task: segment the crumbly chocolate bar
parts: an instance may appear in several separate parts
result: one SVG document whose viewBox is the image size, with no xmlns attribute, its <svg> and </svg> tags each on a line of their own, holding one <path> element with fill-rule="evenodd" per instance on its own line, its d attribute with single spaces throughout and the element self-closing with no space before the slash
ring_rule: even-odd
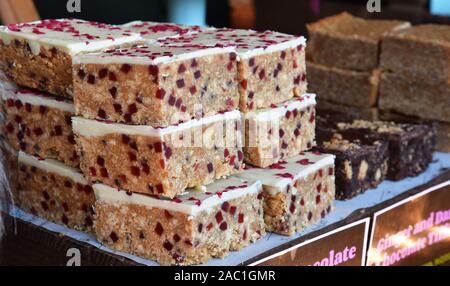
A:
<svg viewBox="0 0 450 286">
<path fill-rule="evenodd" d="M 281 161 L 265 169 L 251 167 L 247 167 L 245 171 L 236 176 L 246 179 L 257 178 L 262 181 L 264 193 L 264 218 L 266 226 L 266 230 L 285 235 L 291 235 L 318 221 L 332 211 L 335 194 L 335 181 L 334 156 L 329 154 L 322 154 L 319 152 L 302 152 L 302 154 L 286 161 Z"/>
<path fill-rule="evenodd" d="M 368 108 L 376 106 L 378 97 L 379 82 L 381 73 L 381 70 L 376 69 L 370 72 L 349 70 L 330 67 L 310 62 L 307 62 L 307 70 L 310 90 L 318 95 L 318 100 L 324 99 L 336 103 L 357 107 Z"/>
<path fill-rule="evenodd" d="M 184 192 L 186 188 L 204 185 L 211 183 L 215 180 L 235 173 L 243 168 L 242 136 L 241 123 L 242 118 L 239 111 L 233 111 L 163 128 L 154 128 L 150 126 L 133 126 L 101 121 L 92 120 L 76 117 L 72 121 L 80 157 L 80 166 L 86 178 L 92 182 L 100 182 L 113 187 L 140 193 L 154 194 L 172 198 Z"/>
<path fill-rule="evenodd" d="M 218 47 L 234 47 L 238 57 L 238 75 L 240 98 L 240 110 L 246 112 L 262 108 L 266 108 L 273 104 L 281 103 L 306 92 L 307 86 L 305 60 L 305 50 L 306 42 L 305 38 L 271 31 L 258 32 L 249 30 L 222 28 L 224 29 L 203 29 L 193 34 L 159 40 L 162 45 L 169 46 L 188 46 L 195 47 L 199 46 Z"/>
<path fill-rule="evenodd" d="M 373 122 L 357 120 L 351 123 L 339 123 L 337 129 L 339 133 L 343 135 L 345 139 L 353 140 L 358 139 L 365 144 L 369 144 L 378 141 L 387 140 L 389 144 L 389 164 L 387 178 L 393 180 L 400 180 L 406 177 L 418 175 L 424 171 L 432 160 L 432 155 L 435 149 L 436 141 L 436 132 L 435 128 L 425 125 L 401 124 L 396 124 L 392 122 L 387 122 L 377 121 Z"/>
<path fill-rule="evenodd" d="M 317 63 L 332 67 L 365 71 L 370 71 L 377 68 L 379 60 L 379 46 L 381 37 L 390 32 L 403 29 L 409 27 L 411 23 L 399 21 L 375 20 L 366 20 L 361 18 L 355 17 L 348 13 L 344 12 L 330 17 L 324 18 L 314 23 L 307 25 L 310 40 L 308 51 L 313 61 Z"/>
<path fill-rule="evenodd" d="M 379 106 L 382 111 L 392 111 L 411 116 L 416 116 L 423 119 L 434 120 L 450 123 L 450 82 L 433 83 L 432 81 L 421 80 L 393 73 L 385 73 L 381 76 L 380 87 L 380 95 Z"/>
<path fill-rule="evenodd" d="M 4 90 L 2 97 L 2 107 L 5 118 L 5 122 L 2 128 L 9 143 L 17 150 L 21 150 L 29 154 L 32 154 L 42 158 L 56 159 L 70 166 L 75 167 L 79 166 L 79 159 L 76 151 L 74 137 L 72 130 L 71 118 L 74 114 L 75 110 L 72 102 L 51 96 L 49 94 L 32 90 L 22 89 L 18 89 L 15 91 L 8 91 Z"/>
<path fill-rule="evenodd" d="M 381 111 L 380 115 L 380 119 L 384 121 L 391 121 L 399 123 L 421 124 L 425 124 L 433 126 L 433 128 L 437 128 L 437 141 L 436 150 L 443 152 L 450 152 L 450 123 L 436 121 L 424 120 L 417 117 L 412 116 L 408 116 L 401 114 L 393 112 L 387 111 Z"/>
<path fill-rule="evenodd" d="M 130 44 L 143 40 L 138 34 L 128 33 L 121 27 L 75 19 L 58 19 L 56 20 L 44 20 L 30 23 L 14 24 L 0 27 L 0 67 L 10 79 L 18 84 L 50 93 L 56 95 L 71 98 L 73 93 L 72 62 L 73 56 L 77 54 L 96 51 L 124 44 Z"/>
<path fill-rule="evenodd" d="M 315 94 L 304 94 L 304 95 L 281 104 L 275 105 L 267 109 L 262 109 L 244 114 L 245 122 L 245 139 L 244 154 L 245 162 L 255 166 L 264 168 L 281 160 L 293 157 L 304 151 L 315 146 Z"/>
<path fill-rule="evenodd" d="M 93 211 L 92 206 L 95 202 L 95 198 L 93 190 L 91 186 L 84 178 L 80 171 L 65 165 L 55 160 L 49 159 L 40 159 L 20 152 L 18 157 L 19 167 L 19 181 L 17 193 L 19 207 L 33 214 L 49 220 L 78 230 L 91 231 L 93 224 Z"/>
<path fill-rule="evenodd" d="M 438 83 L 450 84 L 450 27 L 446 25 L 427 24 L 414 26 L 397 32 L 386 35 L 382 40 L 380 65 L 382 69 L 389 70 L 402 75 L 407 78 L 413 78 L 420 82 L 424 81 L 435 84 Z"/>
<path fill-rule="evenodd" d="M 220 180 L 198 190 L 192 190 L 172 200 L 166 200 L 158 197 L 143 195 L 122 191 L 102 185 L 94 185 L 97 201 L 95 205 L 96 214 L 95 225 L 95 232 L 99 241 L 112 248 L 154 260 L 163 265 L 188 265 L 204 263 L 214 257 L 222 258 L 232 251 L 237 251 L 265 235 L 263 212 L 262 188 L 260 182 L 242 180 L 231 176 L 226 180 Z"/>
<path fill-rule="evenodd" d="M 336 181 L 336 199 L 341 200 L 349 199 L 371 188 L 377 187 L 386 177 L 388 166 L 388 143 L 385 141 L 376 141 L 369 145 L 362 144 L 356 140 L 351 141 L 343 139 L 341 135 L 334 130 L 320 127 L 317 130 L 318 145 L 317 150 L 336 155 L 335 171 Z"/>
<path fill-rule="evenodd" d="M 163 127 L 188 121 L 195 117 L 202 116 L 210 116 L 222 112 L 231 111 L 237 109 L 239 101 L 237 74 L 237 56 L 232 47 L 225 48 L 201 46 L 163 46 L 150 44 L 107 50 L 102 52 L 80 55 L 74 58 L 74 101 L 77 114 L 86 118 L 106 120 L 138 125 L 150 125 L 154 127 Z"/>
</svg>

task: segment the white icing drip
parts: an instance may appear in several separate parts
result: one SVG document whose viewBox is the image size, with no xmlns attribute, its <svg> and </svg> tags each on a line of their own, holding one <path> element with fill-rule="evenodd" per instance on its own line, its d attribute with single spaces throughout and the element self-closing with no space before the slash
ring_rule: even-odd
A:
<svg viewBox="0 0 450 286">
<path fill-rule="evenodd" d="M 234 52 L 234 47 L 218 48 L 204 48 L 200 49 L 192 48 L 184 48 L 180 47 L 176 48 L 165 48 L 158 45 L 152 45 L 151 44 L 144 46 L 140 46 L 127 49 L 119 49 L 113 50 L 121 54 L 115 55 L 111 51 L 105 52 L 84 54 L 73 57 L 73 64 L 126 64 L 156 65 L 160 64 L 192 59 L 200 57 L 213 55 Z M 144 50 L 149 52 L 147 54 L 138 52 L 138 50 Z M 171 52 L 170 56 L 161 55 L 165 52 Z M 130 55 L 126 55 L 124 51 L 132 53 Z"/>
<path fill-rule="evenodd" d="M 72 113 L 73 114 L 75 113 L 75 109 L 74 104 L 66 100 L 62 100 L 52 97 L 47 94 L 41 93 L 34 91 L 19 90 L 15 93 L 3 93 L 2 96 L 3 100 L 11 99 L 15 100 L 19 99 L 23 103 L 28 103 L 35 106 L 45 106 L 53 108 Z"/>
<path fill-rule="evenodd" d="M 205 210 L 207 210 L 215 206 L 220 205 L 224 202 L 239 198 L 247 195 L 261 192 L 262 188 L 260 181 L 253 181 L 249 183 L 233 176 L 226 179 L 219 180 L 207 186 L 207 191 L 212 193 L 207 195 L 205 193 L 196 191 L 190 191 L 178 197 L 179 202 L 135 193 L 128 195 L 125 191 L 121 191 L 102 184 L 95 184 L 93 186 L 97 200 L 101 202 L 127 204 L 137 204 L 152 208 L 164 209 L 170 211 L 183 213 L 194 216 Z M 230 186 L 236 186 L 237 188 L 224 192 L 221 191 Z M 222 192 L 220 196 L 216 193 Z M 197 206 L 196 202 L 200 203 Z M 194 198 L 191 200 L 188 198 Z"/>
<path fill-rule="evenodd" d="M 167 134 L 178 132 L 187 129 L 222 121 L 235 120 L 241 120 L 241 115 L 239 110 L 233 111 L 206 117 L 199 119 L 194 119 L 187 122 L 162 128 L 156 128 L 144 125 L 128 125 L 116 123 L 108 123 L 100 121 L 86 119 L 79 117 L 72 117 L 72 124 L 74 133 L 86 137 L 101 136 L 114 133 L 130 135 L 138 135 L 162 137 Z"/>
<path fill-rule="evenodd" d="M 279 104 L 272 108 L 261 109 L 256 111 L 252 111 L 244 114 L 246 120 L 250 119 L 258 121 L 270 121 L 279 120 L 280 117 L 284 117 L 287 111 L 291 111 L 297 109 L 297 110 L 301 109 L 305 109 L 310 106 L 316 106 L 316 94 L 305 94 L 300 97 L 295 98 L 284 103 Z"/>
<path fill-rule="evenodd" d="M 139 34 L 129 34 L 125 33 L 124 29 L 117 26 L 96 23 L 74 19 L 60 19 L 56 20 L 46 20 L 22 24 L 4 26 L 0 26 L 0 38 L 8 45 L 13 39 L 24 40 L 28 42 L 33 54 L 38 55 L 42 47 L 49 49 L 54 47 L 67 53 L 73 55 L 83 52 L 92 52 L 127 43 L 143 41 Z"/>
<path fill-rule="evenodd" d="M 36 157 L 31 156 L 21 151 L 20 150 L 18 158 L 20 163 L 23 163 L 40 169 L 50 173 L 54 173 L 64 177 L 70 178 L 73 181 L 84 185 L 88 184 L 88 183 L 79 170 L 68 166 L 58 161 L 51 159 L 40 159 Z"/>
<path fill-rule="evenodd" d="M 312 152 L 304 152 L 304 155 L 297 156 L 285 161 L 288 163 L 282 165 L 286 169 L 266 168 L 265 169 L 259 168 L 251 168 L 235 176 L 245 179 L 260 179 L 266 192 L 267 190 L 271 195 L 275 195 L 277 193 L 285 191 L 287 186 L 291 184 L 298 179 L 307 177 L 309 175 L 327 166 L 334 166 L 335 155 L 323 154 L 317 155 Z M 315 162 L 312 164 L 304 165 L 296 162 L 307 159 L 311 162 Z M 279 174 L 290 174 L 294 178 L 286 178 L 276 175 Z"/>
</svg>

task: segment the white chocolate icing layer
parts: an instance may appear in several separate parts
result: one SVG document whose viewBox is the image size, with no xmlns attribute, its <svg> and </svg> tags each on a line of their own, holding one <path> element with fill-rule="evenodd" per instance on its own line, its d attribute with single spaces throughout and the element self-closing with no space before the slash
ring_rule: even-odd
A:
<svg viewBox="0 0 450 286">
<path fill-rule="evenodd" d="M 20 163 L 35 167 L 50 173 L 54 173 L 61 176 L 69 178 L 73 181 L 85 185 L 89 184 L 88 183 L 79 170 L 68 166 L 56 160 L 50 159 L 42 159 L 32 156 L 31 156 L 21 151 L 20 150 L 18 159 Z"/>
<path fill-rule="evenodd" d="M 15 92 L 6 93 L 5 91 L 2 95 L 2 99 L 5 101 L 9 99 L 19 100 L 23 103 L 28 103 L 35 106 L 45 106 L 69 112 L 75 114 L 75 108 L 73 103 L 67 100 L 54 97 L 48 94 L 41 92 L 32 90 L 22 89 Z"/>
<path fill-rule="evenodd" d="M 311 106 L 316 106 L 316 94 L 304 94 L 303 96 L 297 97 L 286 102 L 275 105 L 272 107 L 249 112 L 244 114 L 246 120 L 250 119 L 258 121 L 270 121 L 279 120 L 279 118 L 284 117 L 287 111 L 298 110 L 305 109 Z"/>
<path fill-rule="evenodd" d="M 328 154 L 322 154 L 318 152 L 302 152 L 300 155 L 288 160 L 280 162 L 264 169 L 263 168 L 249 167 L 243 172 L 235 175 L 245 180 L 253 179 L 257 179 L 261 180 L 265 190 L 268 190 L 273 195 L 279 192 L 283 192 L 287 186 L 299 179 L 304 178 L 313 173 L 327 166 L 334 167 L 335 156 Z"/>
<path fill-rule="evenodd" d="M 260 181 L 248 181 L 233 176 L 226 179 L 219 180 L 199 190 L 191 190 L 183 194 L 172 200 L 159 197 L 121 191 L 102 184 L 96 184 L 93 186 L 97 200 L 102 202 L 126 204 L 137 204 L 152 208 L 164 209 L 169 211 L 180 212 L 194 216 L 202 211 L 207 210 L 215 206 L 220 205 L 224 202 L 248 195 L 261 192 L 262 188 Z"/>
<path fill-rule="evenodd" d="M 306 39 L 303 37 L 299 37 L 271 31 L 258 32 L 251 30 L 234 29 L 226 28 L 217 29 L 213 28 L 208 28 L 200 31 L 200 32 L 190 35 L 185 35 L 175 38 L 169 38 L 157 40 L 163 45 L 168 46 L 182 46 L 186 47 L 193 46 L 226 47 L 235 47 L 241 59 L 247 59 L 258 55 L 280 51 L 292 48 L 296 48 L 301 45 L 304 49 L 306 45 Z"/>
<path fill-rule="evenodd" d="M 170 37 L 175 37 L 188 34 L 194 33 L 200 30 L 200 26 L 189 26 L 181 25 L 170 23 L 162 23 L 146 21 L 134 21 L 121 26 L 128 32 L 140 34 L 144 39 L 148 42 L 152 43 L 159 39 L 162 39 Z"/>
<path fill-rule="evenodd" d="M 54 47 L 67 53 L 73 55 L 83 52 L 89 52 L 96 51 L 127 43 L 132 43 L 138 41 L 143 41 L 142 37 L 138 34 L 126 32 L 122 27 L 87 21 L 75 19 L 58 19 L 56 20 L 45 20 L 29 23 L 0 26 L 0 37 L 7 45 L 14 39 L 27 41 L 32 51 L 36 55 L 40 54 L 41 47 L 49 49 Z"/>
<path fill-rule="evenodd" d="M 221 121 L 236 120 L 241 120 L 241 115 L 239 110 L 233 111 L 206 117 L 199 119 L 194 119 L 187 122 L 162 128 L 156 128 L 145 125 L 129 125 L 86 119 L 79 117 L 72 117 L 72 124 L 74 133 L 83 136 L 88 137 L 101 136 L 109 134 L 116 134 L 137 135 L 161 137 L 165 135 L 196 127 Z"/>
<path fill-rule="evenodd" d="M 73 64 L 129 64 L 154 65 L 192 59 L 204 56 L 233 52 L 235 48 L 231 47 L 222 48 L 216 47 L 164 47 L 157 44 L 150 44 L 146 45 L 142 45 L 126 48 L 119 48 L 107 50 L 102 52 L 85 54 L 79 55 L 73 58 Z"/>
</svg>

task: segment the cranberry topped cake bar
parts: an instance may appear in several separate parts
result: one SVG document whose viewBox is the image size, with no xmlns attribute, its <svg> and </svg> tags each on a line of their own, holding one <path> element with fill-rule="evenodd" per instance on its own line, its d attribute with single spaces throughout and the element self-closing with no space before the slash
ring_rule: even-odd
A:
<svg viewBox="0 0 450 286">
<path fill-rule="evenodd" d="M 379 47 L 382 36 L 390 32 L 407 28 L 411 25 L 407 22 L 386 20 L 367 20 L 353 16 L 346 12 L 322 19 L 317 22 L 307 25 L 310 40 L 308 49 L 309 57 L 316 63 L 332 67 L 365 71 L 369 71 L 378 67 L 379 57 Z"/>
<path fill-rule="evenodd" d="M 410 27 L 410 28 L 386 35 L 382 40 L 380 65 L 383 69 L 395 72 L 407 78 L 414 78 L 421 82 L 426 81 L 434 83 L 442 83 L 450 84 L 450 27 L 447 25 L 439 25 L 429 24 L 427 25 L 421 25 Z"/>
<path fill-rule="evenodd" d="M 242 169 L 243 165 L 241 118 L 240 111 L 234 111 L 194 120 L 184 123 L 163 128 L 154 128 L 150 126 L 132 126 L 86 119 L 77 117 L 73 119 L 73 127 L 79 151 L 81 168 L 86 177 L 92 182 L 100 182 L 113 187 L 139 193 L 155 194 L 171 198 L 184 192 L 186 188 L 195 187 L 211 183 L 216 179 L 230 175 Z"/>
<path fill-rule="evenodd" d="M 9 25 L 0 27 L 0 67 L 8 76 L 12 80 L 18 84 L 57 95 L 71 98 L 73 89 L 72 78 L 72 57 L 77 54 L 96 51 L 121 45 L 134 43 L 142 40 L 139 34 L 133 34 L 125 31 L 121 27 L 75 19 L 60 19 L 56 20 L 44 20 L 36 22 Z"/>
<path fill-rule="evenodd" d="M 210 48 L 205 46 L 189 47 L 165 47 L 157 45 L 148 45 L 126 48 L 119 48 L 96 53 L 85 54 L 74 58 L 74 79 L 75 105 L 77 114 L 86 118 L 108 120 L 130 124 L 143 125 L 150 125 L 154 127 L 166 126 L 190 120 L 195 117 L 213 115 L 221 112 L 234 110 L 238 107 L 239 99 L 237 77 L 237 58 L 232 48 Z"/>
<path fill-rule="evenodd" d="M 9 143 L 17 150 L 21 150 L 29 154 L 32 154 L 42 158 L 51 158 L 56 159 L 70 166 L 75 167 L 79 166 L 79 160 L 76 152 L 74 136 L 72 130 L 71 118 L 74 114 L 74 105 L 69 101 L 51 96 L 45 93 L 24 89 L 19 89 L 14 92 L 4 92 L 2 96 L 2 108 L 6 118 L 5 122 L 2 129 Z"/>
<path fill-rule="evenodd" d="M 305 152 L 289 160 L 280 162 L 265 169 L 249 167 L 242 173 L 238 174 L 237 176 L 244 179 L 259 178 L 262 182 L 264 193 L 264 218 L 267 231 L 271 231 L 285 235 L 292 235 L 297 232 L 326 216 L 332 210 L 335 193 L 334 162 L 334 156 L 317 152 Z"/>
<path fill-rule="evenodd" d="M 79 230 L 88 231 L 92 230 L 93 222 L 93 211 L 92 206 L 95 202 L 95 198 L 93 190 L 78 169 L 72 168 L 52 159 L 41 159 L 19 152 L 19 176 L 18 197 L 19 207 L 30 213 L 60 224 Z"/>
<path fill-rule="evenodd" d="M 122 191 L 102 185 L 94 185 L 97 201 L 95 205 L 96 214 L 95 225 L 95 232 L 99 241 L 117 250 L 126 252 L 154 260 L 163 265 L 188 265 L 204 263 L 214 257 L 222 258 L 232 251 L 237 251 L 265 235 L 261 186 L 261 182 L 245 181 L 231 176 L 226 180 L 220 180 L 208 186 L 198 190 L 192 190 L 172 200 L 168 200 L 153 196 L 140 195 Z"/>
<path fill-rule="evenodd" d="M 147 42 L 152 43 L 158 40 L 170 37 L 175 37 L 188 34 L 197 32 L 201 30 L 201 26 L 189 26 L 170 23 L 162 23 L 146 21 L 134 21 L 121 26 L 126 29 L 127 32 L 140 34 Z"/>
<path fill-rule="evenodd" d="M 270 31 L 260 32 L 245 30 L 224 28 L 222 29 L 205 29 L 193 34 L 159 40 L 162 45 L 169 46 L 186 46 L 234 47 L 239 57 L 238 70 L 240 101 L 240 110 L 245 112 L 268 107 L 272 104 L 277 104 L 290 99 L 294 96 L 298 96 L 306 92 L 307 86 L 305 60 L 305 52 L 306 38 Z"/>
<path fill-rule="evenodd" d="M 268 108 L 250 112 L 244 114 L 245 122 L 245 139 L 244 154 L 245 162 L 263 168 L 284 159 L 296 156 L 301 152 L 311 148 L 315 145 L 315 107 L 316 103 L 314 94 L 305 94 L 300 97 L 295 98 L 289 101 Z"/>
</svg>

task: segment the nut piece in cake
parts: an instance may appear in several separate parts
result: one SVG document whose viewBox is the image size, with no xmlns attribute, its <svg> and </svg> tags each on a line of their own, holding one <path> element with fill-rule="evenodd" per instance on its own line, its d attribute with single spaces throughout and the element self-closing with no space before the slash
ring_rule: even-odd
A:
<svg viewBox="0 0 450 286">
<path fill-rule="evenodd" d="M 19 152 L 19 178 L 18 197 L 19 207 L 30 213 L 49 220 L 78 230 L 91 231 L 93 224 L 93 211 L 92 206 L 95 202 L 95 198 L 93 190 L 91 186 L 84 178 L 79 170 L 72 168 L 52 159 L 41 159 Z"/>
<path fill-rule="evenodd" d="M 379 58 L 379 46 L 381 37 L 390 32 L 403 29 L 411 26 L 408 22 L 384 20 L 366 20 L 361 18 L 355 17 L 348 13 L 344 12 L 333 16 L 322 19 L 317 22 L 307 25 L 309 36 L 309 45 L 308 49 L 309 57 L 316 63 L 338 68 L 365 71 L 370 71 L 378 66 Z"/>
<path fill-rule="evenodd" d="M 132 44 L 143 39 L 137 34 L 132 34 L 117 26 L 75 19 L 59 19 L 55 20 L 45 20 L 29 23 L 0 26 L 0 67 L 10 79 L 18 84 L 50 93 L 56 95 L 71 98 L 73 93 L 72 62 L 73 56 L 82 53 L 91 52 L 126 44 Z"/>
<path fill-rule="evenodd" d="M 410 27 L 410 28 L 386 35 L 382 41 L 380 65 L 382 69 L 389 70 L 402 75 L 407 78 L 417 79 L 418 83 L 424 81 L 435 83 L 445 83 L 450 84 L 450 27 L 447 25 L 439 25 L 429 24 L 427 25 L 421 25 Z"/>
<path fill-rule="evenodd" d="M 195 117 L 215 115 L 220 112 L 235 110 L 238 106 L 239 102 L 237 75 L 237 58 L 233 48 L 225 48 L 200 46 L 192 47 L 168 47 L 148 44 L 150 45 L 114 49 L 77 56 L 74 60 L 74 101 L 77 114 L 86 118 L 106 120 L 138 125 L 142 124 L 160 127 L 187 121 Z"/>
<path fill-rule="evenodd" d="M 167 46 L 184 46 L 235 47 L 238 58 L 238 74 L 240 98 L 240 110 L 246 112 L 262 108 L 266 108 L 273 104 L 281 103 L 293 97 L 305 93 L 307 88 L 305 58 L 306 38 L 270 31 L 260 32 L 245 30 L 225 28 L 221 29 L 205 29 L 193 34 L 158 41 Z"/>
<path fill-rule="evenodd" d="M 307 70 L 309 82 L 309 89 L 318 94 L 318 100 L 323 99 L 337 103 L 357 107 L 361 107 L 365 108 L 374 107 L 377 103 L 380 76 L 381 74 L 381 70 L 376 69 L 370 72 L 363 72 L 329 67 L 311 62 L 307 62 Z"/>
<path fill-rule="evenodd" d="M 97 201 L 95 205 L 96 214 L 95 225 L 95 232 L 98 240 L 111 248 L 155 260 L 162 265 L 188 265 L 204 263 L 214 257 L 223 258 L 231 251 L 237 251 L 265 235 L 263 212 L 262 188 L 260 182 L 242 180 L 231 176 L 226 180 L 220 180 L 198 190 L 191 190 L 172 200 L 163 199 L 158 197 L 131 193 L 122 191 L 102 185 L 94 185 Z"/>
<path fill-rule="evenodd" d="M 294 158 L 274 164 L 265 169 L 249 167 L 237 176 L 246 179 L 257 178 L 262 181 L 264 193 L 264 218 L 267 231 L 271 231 L 285 235 L 291 235 L 318 221 L 332 211 L 335 194 L 335 183 L 334 156 L 317 152 L 304 152 Z"/>
<path fill-rule="evenodd" d="M 262 109 L 244 114 L 245 122 L 245 142 L 244 152 L 245 162 L 260 167 L 267 167 L 281 160 L 293 157 L 306 150 L 315 146 L 315 107 L 316 103 L 314 94 L 304 94 L 304 95 L 266 109 Z"/>
<path fill-rule="evenodd" d="M 73 103 L 67 100 L 54 97 L 46 93 L 23 89 L 19 89 L 15 91 L 4 92 L 2 96 L 2 107 L 5 118 L 5 122 L 2 128 L 7 140 L 17 150 L 21 150 L 29 154 L 32 154 L 42 158 L 56 159 L 70 166 L 75 167 L 79 166 L 79 159 L 76 151 L 71 119 L 75 111 Z"/>
<path fill-rule="evenodd" d="M 133 126 L 86 119 L 78 117 L 73 118 L 73 127 L 80 156 L 80 166 L 86 177 L 92 182 L 101 182 L 112 187 L 119 188 L 134 192 L 160 195 L 166 197 L 172 198 L 184 192 L 186 188 L 207 185 L 217 179 L 236 173 L 242 169 L 244 156 L 242 150 L 241 116 L 239 110 L 193 120 L 188 122 L 163 128 L 154 128 L 150 126 Z"/>
</svg>

